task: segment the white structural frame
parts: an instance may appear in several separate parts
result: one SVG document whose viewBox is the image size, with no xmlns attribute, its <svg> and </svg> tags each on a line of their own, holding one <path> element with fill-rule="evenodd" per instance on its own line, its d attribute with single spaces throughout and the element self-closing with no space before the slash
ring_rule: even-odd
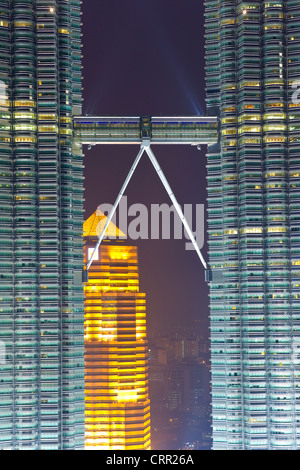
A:
<svg viewBox="0 0 300 470">
<path fill-rule="evenodd" d="M 145 151 L 146 152 L 170 198 L 183 225 L 196 251 L 205 270 L 207 270 L 207 265 L 200 250 L 192 231 L 172 190 L 156 158 L 151 148 L 151 144 L 150 139 L 143 139 L 139 151 L 129 172 L 119 193 L 115 202 L 109 214 L 108 214 L 106 222 L 99 236 L 91 257 L 86 266 L 86 271 L 88 271 L 92 263 L 106 232 L 107 229 L 113 217 L 123 195 L 135 171 L 137 166 Z"/>
</svg>

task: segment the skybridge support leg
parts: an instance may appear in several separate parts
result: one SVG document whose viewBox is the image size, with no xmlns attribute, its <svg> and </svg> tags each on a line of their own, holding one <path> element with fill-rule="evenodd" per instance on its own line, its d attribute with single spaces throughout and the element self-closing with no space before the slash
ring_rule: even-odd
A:
<svg viewBox="0 0 300 470">
<path fill-rule="evenodd" d="M 140 150 L 132 166 L 122 187 L 114 204 L 108 216 L 104 227 L 98 239 L 97 243 L 90 259 L 86 267 L 86 271 L 88 271 L 91 265 L 99 247 L 103 239 L 107 229 L 114 215 L 120 201 L 135 170 L 144 152 L 145 148 L 144 144 L 142 143 Z M 88 276 L 86 272 L 83 277 L 85 283 Z"/>
<path fill-rule="evenodd" d="M 169 196 L 183 224 L 185 229 L 188 234 L 193 245 L 206 271 L 207 269 L 207 265 L 204 259 L 197 243 L 185 217 L 179 204 L 159 164 L 150 146 L 150 145 L 145 146 L 145 150 L 149 157 L 157 173 Z"/>
<path fill-rule="evenodd" d="M 134 172 L 144 152 L 146 152 L 170 198 L 194 247 L 206 271 L 207 271 L 207 265 L 202 255 L 198 245 L 179 204 L 153 152 L 150 145 L 150 139 L 144 139 L 141 145 L 140 150 L 131 168 L 115 202 L 113 207 L 108 216 L 104 227 L 103 228 L 91 257 L 87 264 L 86 268 L 83 272 L 83 282 L 88 282 L 88 271 L 91 265 L 108 227 L 123 195 Z"/>
</svg>

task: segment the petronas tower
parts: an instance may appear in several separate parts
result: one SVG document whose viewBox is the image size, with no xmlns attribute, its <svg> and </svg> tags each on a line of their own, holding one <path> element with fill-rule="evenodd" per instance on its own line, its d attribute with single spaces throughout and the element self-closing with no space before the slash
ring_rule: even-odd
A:
<svg viewBox="0 0 300 470">
<path fill-rule="evenodd" d="M 81 65 L 80 0 L 0 0 L 0 222 L 0 331 L 1 349 L 0 380 L 0 449 L 78 449 L 84 445 L 83 295 L 81 279 L 83 242 L 82 237 L 82 159 L 81 146 L 73 142 L 72 117 L 81 113 Z"/>
</svg>

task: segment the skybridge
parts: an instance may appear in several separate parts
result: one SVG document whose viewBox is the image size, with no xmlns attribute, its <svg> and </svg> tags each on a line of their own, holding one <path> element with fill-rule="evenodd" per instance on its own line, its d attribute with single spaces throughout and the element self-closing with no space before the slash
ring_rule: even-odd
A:
<svg viewBox="0 0 300 470">
<path fill-rule="evenodd" d="M 144 138 L 150 139 L 151 144 L 184 144 L 189 145 L 212 144 L 218 142 L 218 117 L 193 116 L 183 117 L 124 117 L 82 116 L 74 118 L 74 138 L 84 144 L 90 145 L 103 144 L 141 144 Z"/>
<path fill-rule="evenodd" d="M 73 118 L 74 140 L 90 147 L 94 145 L 105 144 L 137 144 L 140 148 L 113 206 L 108 216 L 105 224 L 99 236 L 94 250 L 83 272 L 83 282 L 88 282 L 88 271 L 95 257 L 113 216 L 142 156 L 147 154 L 155 170 L 168 194 L 205 270 L 207 282 L 212 280 L 212 273 L 208 268 L 196 241 L 194 235 L 170 186 L 151 148 L 153 144 L 182 144 L 196 146 L 217 144 L 219 140 L 219 122 L 218 117 L 197 116 L 175 117 L 154 117 L 150 116 L 134 117 L 79 116 Z"/>
</svg>

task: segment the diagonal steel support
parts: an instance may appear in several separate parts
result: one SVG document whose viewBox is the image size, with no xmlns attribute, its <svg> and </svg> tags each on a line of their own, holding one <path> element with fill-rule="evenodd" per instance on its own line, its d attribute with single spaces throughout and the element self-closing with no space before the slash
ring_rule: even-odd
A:
<svg viewBox="0 0 300 470">
<path fill-rule="evenodd" d="M 114 215 L 120 201 L 136 168 L 144 152 L 146 152 L 171 200 L 194 247 L 205 269 L 207 270 L 207 265 L 202 255 L 197 243 L 179 204 L 152 150 L 150 144 L 150 139 L 144 139 L 141 145 L 140 150 L 130 170 L 118 196 L 107 218 L 107 220 L 103 228 L 91 257 L 86 266 L 86 271 L 88 271 L 92 263 L 96 253 L 103 239 L 107 229 Z M 85 276 L 86 280 L 87 276 Z"/>
<path fill-rule="evenodd" d="M 86 267 L 86 270 L 89 270 L 94 258 L 97 251 L 103 239 L 107 229 L 114 215 L 120 201 L 124 193 L 133 174 L 143 154 L 145 149 L 144 144 L 142 144 L 140 148 L 139 152 L 129 172 L 126 179 L 116 200 L 113 207 L 108 215 L 107 220 L 99 237 L 97 243 L 90 259 Z"/>
<path fill-rule="evenodd" d="M 192 231 L 182 211 L 181 207 L 178 202 L 159 164 L 150 146 L 150 145 L 145 147 L 145 150 L 149 157 L 151 162 L 153 165 L 158 175 L 170 198 L 186 231 L 189 236 L 192 243 L 205 269 L 207 269 L 207 265 L 202 255 L 198 245 L 195 239 Z"/>
</svg>

